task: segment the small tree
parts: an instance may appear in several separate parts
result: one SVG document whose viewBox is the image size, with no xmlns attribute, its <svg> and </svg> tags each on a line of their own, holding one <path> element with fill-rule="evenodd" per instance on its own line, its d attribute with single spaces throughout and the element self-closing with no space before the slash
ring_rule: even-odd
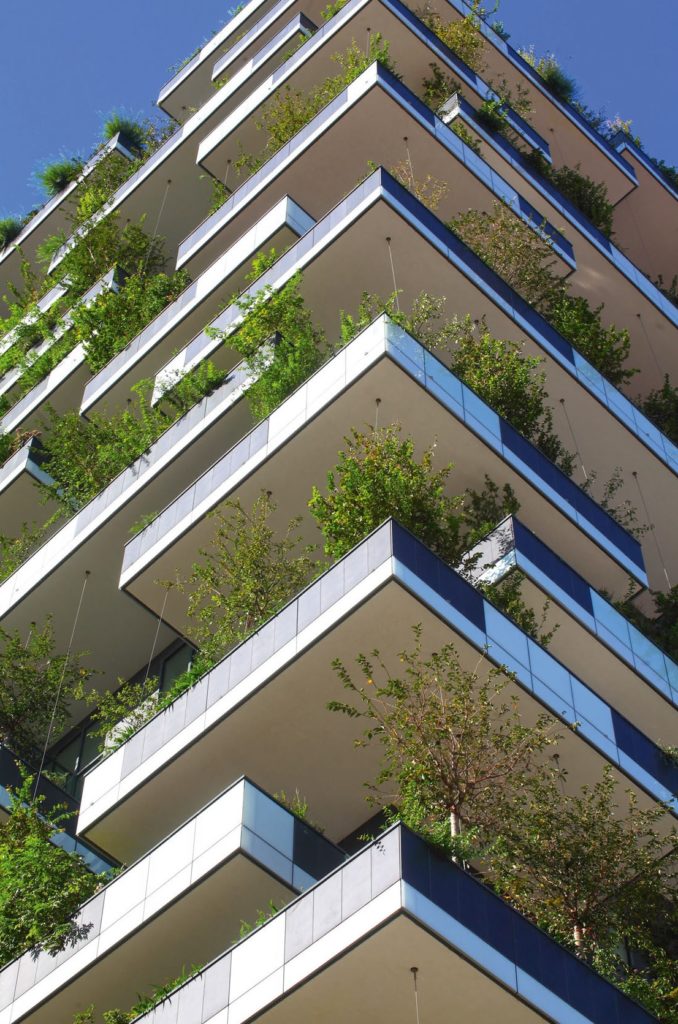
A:
<svg viewBox="0 0 678 1024">
<path fill-rule="evenodd" d="M 533 725 L 526 725 L 519 712 L 517 698 L 505 696 L 512 675 L 505 670 L 488 666 L 482 656 L 473 670 L 465 669 L 454 645 L 448 644 L 427 658 L 422 655 L 422 627 L 415 626 L 413 648 L 400 652 L 401 674 L 393 675 L 377 649 L 356 659 L 363 681 L 358 684 L 339 658 L 332 664 L 351 700 L 329 702 L 329 709 L 363 721 L 366 727 L 355 745 L 363 747 L 375 742 L 381 745 L 381 767 L 374 783 L 368 783 L 372 801 L 384 806 L 389 804 L 406 824 L 448 848 L 453 847 L 463 830 L 486 840 L 495 836 L 512 810 L 517 795 L 550 771 L 544 767 L 544 754 L 556 741 L 553 719 L 541 714 Z"/>
<path fill-rule="evenodd" d="M 228 501 L 215 516 L 216 529 L 210 547 L 200 551 L 201 560 L 195 563 L 189 576 L 177 583 L 188 595 L 189 634 L 200 649 L 203 660 L 211 664 L 248 636 L 274 614 L 317 573 L 319 564 L 313 557 L 315 545 L 304 545 L 298 531 L 301 518 L 291 519 L 281 539 L 276 539 L 276 532 L 269 522 L 277 507 L 267 495 L 261 495 L 248 512 L 238 501 Z"/>
<path fill-rule="evenodd" d="M 30 949 L 44 950 L 52 956 L 86 936 L 90 927 L 77 923 L 76 916 L 81 904 L 90 897 L 105 880 L 105 876 L 91 873 L 80 856 L 66 850 L 51 841 L 63 830 L 63 823 L 68 816 L 62 808 L 45 809 L 42 798 L 32 799 L 33 777 L 26 774 L 19 789 L 10 793 L 10 817 L 0 824 L 0 967 Z"/>
<path fill-rule="evenodd" d="M 669 376 L 665 375 L 662 387 L 651 391 L 641 402 L 641 408 L 645 414 L 674 444 L 678 444 L 678 389 L 671 382 Z"/>
<path fill-rule="evenodd" d="M 612 767 L 606 766 L 599 781 L 572 793 L 562 790 L 562 779 L 555 777 L 542 779 L 528 791 L 516 795 L 516 816 L 503 824 L 503 840 L 494 847 L 490 866 L 497 887 L 512 903 L 564 942 L 587 956 L 595 949 L 614 950 L 620 939 L 650 938 L 653 930 L 665 918 L 674 895 L 672 889 L 677 876 L 678 834 L 663 806 L 640 807 L 635 793 L 628 789 L 620 802 Z"/>
<path fill-rule="evenodd" d="M 68 721 L 70 704 L 84 696 L 84 685 L 93 673 L 82 665 L 83 654 L 59 655 L 54 652 L 54 634 L 50 619 L 41 628 L 33 624 L 27 637 L 0 628 L 0 743 L 7 746 L 22 759 L 33 761 L 37 751 L 42 750 L 48 738 L 57 739 Z"/>
<path fill-rule="evenodd" d="M 314 486 L 309 507 L 324 536 L 326 553 L 335 559 L 340 558 L 387 518 L 393 516 L 450 564 L 456 563 L 461 553 L 461 521 L 462 496 L 449 497 L 445 492 L 452 464 L 433 470 L 434 445 L 425 450 L 419 462 L 415 457 L 415 447 L 412 438 L 400 439 L 401 427 L 396 424 L 368 432 L 354 430 L 346 439 L 346 449 L 339 452 L 339 460 L 334 470 L 328 473 L 326 497 Z"/>
</svg>

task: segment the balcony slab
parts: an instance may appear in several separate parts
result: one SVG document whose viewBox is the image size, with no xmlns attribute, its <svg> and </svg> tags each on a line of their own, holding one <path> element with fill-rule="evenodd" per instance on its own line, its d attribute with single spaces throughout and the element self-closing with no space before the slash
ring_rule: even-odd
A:
<svg viewBox="0 0 678 1024">
<path fill-rule="evenodd" d="M 346 855 L 247 780 L 240 779 L 82 906 L 77 923 L 88 929 L 87 936 L 57 955 L 27 953 L 0 971 L 0 1021 L 5 1024 L 21 1021 L 42 1024 L 69 1019 L 95 1001 L 98 1008 L 129 1007 L 159 978 L 173 978 L 190 964 L 212 958 L 224 945 L 237 939 L 241 920 L 250 920 L 272 900 L 279 907 L 340 864 Z"/>
<path fill-rule="evenodd" d="M 531 721 L 543 706 L 562 722 L 578 727 L 564 730 L 558 749 L 570 785 L 576 787 L 597 775 L 607 762 L 636 787 L 644 806 L 659 798 L 677 806 L 678 770 L 648 738 L 546 650 L 533 641 L 476 590 L 399 525 L 389 520 L 300 594 L 169 707 L 154 718 L 85 777 L 77 831 L 121 856 L 160 835 L 190 811 L 197 794 L 214 785 L 214 765 L 224 773 L 244 771 L 264 787 L 300 788 L 330 837 L 338 841 L 362 825 L 366 812 L 364 782 L 376 776 L 379 766 L 378 744 L 355 751 L 354 741 L 361 731 L 361 721 L 327 712 L 327 701 L 341 699 L 342 687 L 331 665 L 338 656 L 351 669 L 358 654 L 378 649 L 393 674 L 398 675 L 398 652 L 411 643 L 413 626 L 421 623 L 424 655 L 452 641 L 465 669 L 484 671 L 492 664 L 506 666 L 516 675 L 505 695 L 515 697 L 526 720 Z M 271 729 L 271 722 L 289 722 L 289 728 Z M 146 811 L 150 802 L 155 810 L 151 821 Z M 484 669 L 478 654 L 488 651 Z M 333 784 L 339 771 L 342 785 Z"/>
<path fill-rule="evenodd" d="M 451 1006 L 459 1020 L 490 1020 L 513 1024 L 535 1024 L 543 1020 L 584 1024 L 652 1024 L 653 1017 L 454 864 L 443 859 L 402 826 L 396 826 L 213 963 L 140 1020 L 140 1024 L 227 1024 L 257 1019 L 265 1024 L 286 1024 L 314 1020 L 335 1024 L 353 1019 L 387 1020 L 393 1024 L 409 1024 L 414 1018 L 415 1002 L 412 967 L 418 967 L 418 1005 L 425 1020 L 448 1020 Z"/>
</svg>

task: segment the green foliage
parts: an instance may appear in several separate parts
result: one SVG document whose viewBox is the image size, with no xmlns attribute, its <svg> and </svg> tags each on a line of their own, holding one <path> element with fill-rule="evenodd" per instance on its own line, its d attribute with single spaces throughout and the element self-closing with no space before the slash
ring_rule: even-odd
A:
<svg viewBox="0 0 678 1024">
<path fill-rule="evenodd" d="M 23 523 L 17 538 L 0 533 L 0 583 L 6 579 L 16 571 L 19 567 L 42 543 L 51 527 L 56 524 L 62 515 L 58 511 L 47 519 L 44 524 L 28 523 Z"/>
<path fill-rule="evenodd" d="M 268 909 L 264 910 L 258 910 L 254 924 L 242 920 L 240 928 L 240 939 L 245 937 L 257 928 L 261 927 L 274 917 L 279 912 L 279 908 L 274 904 L 273 900 L 269 900 Z"/>
<path fill-rule="evenodd" d="M 242 153 L 234 167 L 240 172 L 253 173 L 296 134 L 323 108 L 376 60 L 393 72 L 395 68 L 389 56 L 389 45 L 378 32 L 370 35 L 369 49 L 366 54 L 355 41 L 344 53 L 336 54 L 331 57 L 342 69 L 337 76 L 330 77 L 306 93 L 293 89 L 288 85 L 274 94 L 264 107 L 260 118 L 256 125 L 258 130 L 266 133 L 266 142 L 258 156 Z"/>
<path fill-rule="evenodd" d="M 6 462 L 34 437 L 38 436 L 40 432 L 37 430 L 30 430 L 24 431 L 17 429 L 14 433 L 0 434 L 0 467 Z"/>
<path fill-rule="evenodd" d="M 577 98 L 578 86 L 574 79 L 566 74 L 560 66 L 554 54 L 550 53 L 540 57 L 535 56 L 534 47 L 518 51 L 525 61 L 532 66 L 537 73 L 541 76 L 549 90 L 559 99 L 570 104 Z"/>
<path fill-rule="evenodd" d="M 334 0 L 334 2 L 327 5 L 320 14 L 324 21 L 328 21 L 338 13 L 346 4 L 349 0 Z"/>
<path fill-rule="evenodd" d="M 92 896 L 105 879 L 88 871 L 81 857 L 54 844 L 51 839 L 62 831 L 67 815 L 62 807 L 46 809 L 42 797 L 33 798 L 34 777 L 25 774 L 21 786 L 10 794 L 10 815 L 0 826 L 0 967 L 30 949 L 43 950 L 53 955 L 87 935 L 88 926 L 78 923 L 76 915 L 82 903 Z"/>
<path fill-rule="evenodd" d="M 651 391 L 646 397 L 642 399 L 640 405 L 643 412 L 674 444 L 678 445 L 678 388 L 673 386 L 667 373 L 661 388 Z"/>
<path fill-rule="evenodd" d="M 415 447 L 412 438 L 402 438 L 400 425 L 392 425 L 363 433 L 355 429 L 345 440 L 345 449 L 339 452 L 337 466 L 327 474 L 327 496 L 315 486 L 308 506 L 323 534 L 326 553 L 334 559 L 340 558 L 386 519 L 392 517 L 411 531 L 448 564 L 457 565 L 467 549 L 480 539 L 510 512 L 516 511 L 517 503 L 510 487 L 506 486 L 502 492 L 488 480 L 484 491 L 449 496 L 446 492 L 452 464 L 435 471 L 433 467 L 435 444 L 424 451 L 419 462 L 415 456 Z"/>
<path fill-rule="evenodd" d="M 478 74 L 482 74 L 485 68 L 484 49 L 484 38 L 478 30 L 483 13 L 480 0 L 471 0 L 469 13 L 465 17 L 445 22 L 436 11 L 424 8 L 416 13 L 432 32 L 470 68 Z"/>
<path fill-rule="evenodd" d="M 615 949 L 620 939 L 633 939 L 636 934 L 650 938 L 653 927 L 666 917 L 678 858 L 678 835 L 664 806 L 641 807 L 634 792 L 628 789 L 621 807 L 613 770 L 608 764 L 596 784 L 570 793 L 558 776 L 543 780 L 530 792 L 516 793 L 515 818 L 504 823 L 502 840 L 494 848 L 491 867 L 496 886 L 519 909 L 558 937 L 559 941 L 583 952 L 594 947 Z"/>
<path fill-rule="evenodd" d="M 148 140 L 148 131 L 139 123 L 114 112 L 105 122 L 103 128 L 103 136 L 106 141 L 110 140 L 119 133 L 123 144 L 133 152 L 141 153 L 146 147 Z"/>
<path fill-rule="evenodd" d="M 568 475 L 573 471 L 573 457 L 565 449 L 554 430 L 552 412 L 549 406 L 541 358 L 524 355 L 523 346 L 511 341 L 497 339 L 492 336 L 484 320 L 477 323 L 468 315 L 464 319 L 444 317 L 445 300 L 422 292 L 415 300 L 409 313 L 397 309 L 397 292 L 385 300 L 364 292 L 356 318 L 341 312 L 342 341 L 347 343 L 379 314 L 385 312 L 396 322 L 447 363 L 452 371 Z"/>
<path fill-rule="evenodd" d="M 22 229 L 21 223 L 16 218 L 4 218 L 0 220 L 0 251 L 7 247 L 20 233 Z"/>
<path fill-rule="evenodd" d="M 451 464 L 434 471 L 434 445 L 425 450 L 419 462 L 415 457 L 415 445 L 411 438 L 402 439 L 400 425 L 392 425 L 367 432 L 353 429 L 335 467 L 327 476 L 327 496 L 314 486 L 309 507 L 323 534 L 326 553 L 334 559 L 340 558 L 391 515 L 409 529 L 449 564 L 455 564 L 461 553 L 461 511 L 463 499 L 459 496 L 449 497 L 446 493 Z"/>
<path fill-rule="evenodd" d="M 247 372 L 255 379 L 247 388 L 247 398 L 255 420 L 265 418 L 290 394 L 306 380 L 326 359 L 328 350 L 324 334 L 314 326 L 311 314 L 305 304 L 301 291 L 302 275 L 296 272 L 279 290 L 267 285 L 252 294 L 244 294 L 236 300 L 236 305 L 243 315 L 242 321 L 234 333 L 208 330 L 211 335 L 221 338 L 243 358 Z M 278 257 L 274 249 L 267 254 L 260 254 L 254 261 L 249 280 L 256 279 Z"/>
<path fill-rule="evenodd" d="M 628 498 L 619 501 L 617 496 L 624 486 L 623 472 L 621 466 L 616 466 L 610 477 L 602 486 L 602 494 L 597 495 L 595 499 L 601 507 L 625 529 L 631 534 L 639 538 L 645 535 L 651 527 L 640 522 L 637 509 Z M 598 475 L 594 469 L 588 473 L 587 478 L 581 488 L 587 493 L 592 493 L 596 487 Z"/>
<path fill-rule="evenodd" d="M 422 83 L 423 89 L 422 100 L 434 113 L 439 114 L 442 108 L 454 93 L 462 93 L 462 86 L 459 81 L 441 69 L 437 63 L 430 63 L 429 67 L 431 71 L 430 77 L 424 79 Z"/>
<path fill-rule="evenodd" d="M 227 501 L 214 517 L 215 531 L 209 547 L 200 551 L 200 560 L 195 563 L 189 576 L 174 584 L 188 596 L 189 635 L 199 648 L 202 656 L 213 663 L 261 626 L 317 574 L 320 565 L 313 557 L 315 547 L 303 544 L 299 532 L 300 518 L 291 520 L 279 540 L 270 522 L 277 506 L 263 493 L 248 512 L 238 501 Z"/>
<path fill-rule="evenodd" d="M 542 315 L 586 358 L 615 385 L 626 383 L 637 371 L 624 365 L 631 349 L 628 330 L 603 325 L 601 317 L 602 305 L 593 309 L 584 297 L 569 295 L 568 284 L 556 274 L 552 247 L 546 239 L 519 218 L 505 204 L 496 201 L 491 212 L 469 210 L 450 223 L 452 230 L 512 288 Z"/>
<path fill-rule="evenodd" d="M 570 200 L 606 237 L 611 238 L 613 231 L 614 205 L 609 201 L 606 184 L 593 181 L 590 177 L 581 173 L 579 164 L 574 168 L 565 166 L 555 169 L 550 169 L 548 177 L 564 196 Z"/>
<path fill-rule="evenodd" d="M 557 331 L 572 343 L 577 350 L 615 386 L 626 385 L 638 371 L 626 365 L 630 354 L 630 337 L 627 329 L 603 325 L 601 316 L 604 306 L 592 308 L 584 297 L 564 293 L 545 315 Z"/>
<path fill-rule="evenodd" d="M 203 967 L 199 965 L 193 965 L 189 968 L 183 968 L 179 975 L 162 985 L 154 987 L 150 995 L 140 996 L 135 1004 L 127 1011 L 116 1009 L 104 1011 L 101 1017 L 103 1024 L 131 1024 L 136 1018 L 148 1013 L 165 999 L 171 998 L 176 990 L 200 973 Z M 94 1005 L 90 1005 L 86 1010 L 75 1015 L 72 1024 L 97 1024 L 98 1019 Z"/>
<path fill-rule="evenodd" d="M 421 180 L 415 177 L 411 160 L 409 156 L 398 164 L 390 169 L 390 172 L 396 180 L 411 192 L 421 202 L 429 209 L 435 212 L 448 190 L 447 183 L 435 178 L 429 172 Z"/>
<path fill-rule="evenodd" d="M 86 421 L 75 409 L 59 415 L 48 405 L 44 428 L 49 437 L 44 466 L 54 481 L 52 493 L 65 509 L 71 512 L 88 502 L 151 446 L 167 428 L 222 382 L 224 374 L 207 361 L 179 380 L 164 396 L 162 403 L 153 406 L 150 401 L 152 381 L 141 380 L 131 389 L 137 401 L 121 412 L 111 417 L 94 412 Z"/>
<path fill-rule="evenodd" d="M 478 139 L 466 126 L 458 117 L 451 124 L 452 131 L 478 156 L 481 152 L 481 147 Z"/>
<path fill-rule="evenodd" d="M 50 197 L 55 196 L 65 189 L 69 184 L 77 179 L 83 169 L 83 162 L 77 158 L 71 158 L 49 164 L 37 172 L 37 177 L 46 194 Z"/>
<path fill-rule="evenodd" d="M 190 280 L 185 271 L 179 271 L 170 276 L 163 273 L 148 276 L 141 268 L 125 279 L 119 291 L 111 289 L 103 291 L 91 305 L 79 305 L 71 313 L 72 326 L 71 330 L 76 341 L 84 343 L 86 360 L 91 371 L 95 373 L 103 367 L 186 288 Z"/>
<path fill-rule="evenodd" d="M 84 698 L 84 686 L 93 672 L 82 665 L 83 653 L 72 653 L 68 656 L 55 653 L 53 629 L 49 618 L 42 627 L 32 623 L 27 637 L 0 628 L 0 744 L 8 747 L 23 760 L 32 761 L 49 739 L 56 739 L 69 721 L 69 708 L 72 702 Z"/>
<path fill-rule="evenodd" d="M 310 827 L 323 834 L 325 830 L 311 819 L 309 804 L 305 797 L 301 795 L 298 787 L 293 794 L 288 794 L 283 790 L 274 794 L 274 799 L 278 801 L 281 805 L 288 809 L 292 814 Z"/>
<path fill-rule="evenodd" d="M 367 782 L 371 802 L 383 807 L 391 805 L 403 822 L 448 850 L 462 831 L 477 830 L 483 837 L 493 837 L 511 814 L 515 799 L 549 773 L 543 766 L 545 752 L 556 742 L 553 719 L 542 713 L 531 726 L 524 724 L 516 698 L 505 693 L 513 677 L 506 670 L 487 665 L 482 657 L 473 670 L 467 669 L 452 643 L 425 657 L 420 626 L 413 627 L 413 647 L 399 652 L 395 674 L 378 650 L 356 656 L 360 679 L 357 683 L 339 658 L 332 664 L 349 696 L 347 701 L 330 701 L 329 709 L 360 720 L 364 729 L 355 746 L 364 747 L 374 743 L 381 746 L 381 765 L 375 780 Z"/>
</svg>

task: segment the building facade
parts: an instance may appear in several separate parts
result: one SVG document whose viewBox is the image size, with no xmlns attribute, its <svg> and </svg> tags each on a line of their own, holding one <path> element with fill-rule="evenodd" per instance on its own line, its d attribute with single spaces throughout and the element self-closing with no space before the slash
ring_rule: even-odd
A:
<svg viewBox="0 0 678 1024">
<path fill-rule="evenodd" d="M 403 1024 L 448 1021 L 638 1024 L 656 1017 L 489 889 L 478 876 L 398 822 L 381 831 L 364 791 L 379 769 L 376 746 L 356 750 L 357 721 L 327 711 L 343 694 L 334 664 L 377 649 L 391 666 L 419 624 L 427 652 L 453 642 L 463 664 L 504 670 L 526 723 L 547 711 L 563 733 L 557 753 L 571 789 L 594 784 L 607 765 L 643 807 L 677 812 L 678 671 L 656 613 L 678 578 L 678 450 L 658 407 L 678 375 L 678 307 L 668 285 L 678 268 L 678 193 L 630 135 L 597 128 L 491 25 L 459 0 L 439 0 L 423 13 L 394 0 L 352 0 L 325 8 L 316 0 L 251 0 L 162 87 L 158 100 L 173 129 L 138 140 L 125 124 L 0 251 L 0 292 L 33 278 L 31 303 L 14 303 L 0 341 L 1 527 L 7 552 L 0 585 L 0 626 L 22 636 L 49 620 L 56 653 L 86 651 L 95 689 L 138 696 L 102 738 L 101 719 L 80 701 L 29 764 L 48 805 L 65 801 L 74 813 L 58 841 L 98 870 L 125 865 L 80 911 L 81 937 L 56 955 L 27 951 L 0 970 L 0 1024 L 71 1024 L 78 1014 L 128 1008 L 156 985 L 171 988 L 140 1012 L 144 1024 L 381 1020 Z M 473 560 L 450 563 L 393 510 L 337 558 L 321 554 L 324 539 L 307 506 L 355 432 L 377 433 L 393 424 L 419 457 L 432 446 L 449 496 L 509 487 L 516 503 L 471 544 Z M 234 508 L 250 510 L 267 501 L 266 525 L 281 539 L 292 519 L 304 545 L 319 545 L 296 589 L 203 661 L 191 593 L 219 528 L 235 530 Z M 424 293 L 472 336 L 503 339 L 496 372 L 517 353 L 542 375 L 551 426 L 532 429 L 461 368 L 455 349 L 435 349 L 406 317 Z M 624 349 L 623 367 L 568 332 L 561 313 L 566 300 Z M 530 289 L 524 253 L 540 251 L 561 319 Z M 10 744 L 0 748 L 0 797 L 5 810 L 20 773 Z M 533 630 L 500 601 L 500 581 L 519 578 L 521 608 L 544 626 Z M 112 451 L 87 477 L 78 460 L 98 439 Z M 265 312 L 280 294 L 297 301 L 294 321 Z M 213 562 L 231 584 L 248 570 Z M 260 343 L 253 356 L 238 341 L 247 329 Z M 305 363 L 296 356 L 309 336 L 312 352 Z"/>
</svg>

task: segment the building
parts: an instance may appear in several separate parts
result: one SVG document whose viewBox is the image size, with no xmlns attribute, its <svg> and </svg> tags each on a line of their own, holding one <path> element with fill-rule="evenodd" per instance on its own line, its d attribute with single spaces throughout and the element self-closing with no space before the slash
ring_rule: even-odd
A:
<svg viewBox="0 0 678 1024">
<path fill-rule="evenodd" d="M 12 354 L 38 320 L 50 329 L 0 366 L 1 434 L 19 438 L 0 468 L 1 532 L 11 537 L 49 512 L 0 582 L 0 624 L 23 635 L 51 615 L 56 651 L 87 649 L 100 691 L 154 679 L 148 713 L 110 737 L 102 754 L 87 708 L 76 705 L 68 728 L 50 743 L 47 760 L 64 786 L 40 779 L 48 802 L 67 798 L 78 812 L 62 840 L 94 865 L 130 865 L 81 909 L 86 936 L 56 956 L 25 954 L 0 970 L 0 1024 L 67 1024 L 89 1006 L 130 1008 L 141 993 L 206 964 L 140 1017 L 154 1024 L 374 1020 L 402 1022 L 458 1020 L 635 1023 L 655 1018 L 467 873 L 399 824 L 369 843 L 358 840 L 372 816 L 362 785 L 377 770 L 375 755 L 353 750 L 354 723 L 330 718 L 325 705 L 339 693 L 332 661 L 376 648 L 393 658 L 414 624 L 421 623 L 431 649 L 453 640 L 463 659 L 509 667 L 526 718 L 544 708 L 567 727 L 560 749 L 572 787 L 590 783 L 608 763 L 646 808 L 663 801 L 677 811 L 678 767 L 665 750 L 677 736 L 678 666 L 613 603 L 631 589 L 637 610 L 652 614 L 651 591 L 667 592 L 678 578 L 678 450 L 638 400 L 678 377 L 678 307 L 663 286 L 677 270 L 678 194 L 656 165 L 628 135 L 601 134 L 492 28 L 457 0 L 435 3 L 425 20 L 398 0 L 354 0 L 325 9 L 317 0 L 251 0 L 162 87 L 158 101 L 177 129 L 142 153 L 122 129 L 0 252 L 0 292 L 21 283 L 22 260 L 37 272 L 39 246 L 62 230 L 67 240 L 53 249 L 48 290 L 0 339 L 0 357 Z M 480 544 L 477 572 L 463 575 L 391 518 L 315 578 L 169 703 L 162 700 L 196 657 L 185 593 L 157 582 L 185 579 L 214 534 L 215 513 L 271 493 L 276 531 L 299 514 L 305 542 L 321 536 L 306 509 L 313 486 L 322 486 L 352 428 L 398 422 L 420 452 L 436 441 L 436 464 L 454 463 L 454 492 L 482 488 L 485 477 L 512 488 L 521 506 Z M 557 437 L 574 458 L 570 474 L 560 467 L 392 317 L 382 313 L 339 347 L 339 312 L 356 312 L 363 293 L 397 297 L 404 310 L 425 291 L 541 360 Z M 628 330 L 633 383 L 611 381 L 448 225 L 468 211 L 497 211 L 551 246 L 551 274 L 611 325 Z M 258 419 L 246 397 L 256 375 L 230 342 L 263 287 L 275 294 L 299 274 L 304 306 L 334 348 L 270 413 Z M 153 382 L 143 407 L 155 431 L 111 479 L 67 499 L 52 486 L 46 513 L 39 496 L 56 480 L 46 408 L 96 424 L 123 415 L 140 380 Z M 142 217 L 154 274 L 172 278 L 163 302 L 126 338 L 82 334 L 87 315 L 138 278 L 151 289 L 148 254 L 130 266 L 100 265 L 95 281 L 58 271 L 106 223 L 137 225 Z M 483 585 L 521 571 L 523 601 L 536 613 L 550 601 L 548 627 L 559 625 L 547 649 L 494 604 Z M 605 187 L 614 218 L 614 242 L 566 194 L 565 165 Z M 323 825 L 324 836 L 274 796 L 299 790 Z M 116 179 L 98 210 L 77 207 L 95 174 Z M 2 797 L 18 778 L 15 758 L 0 748 Z M 455 24 L 472 33 L 468 53 L 449 48 Z M 273 247 L 277 253 L 252 280 L 252 260 Z M 636 506 L 641 534 L 612 507 Z M 240 924 L 263 912 L 264 924 L 238 940 Z M 274 109 L 277 95 L 306 98 Z M 353 47 L 352 64 L 331 59 Z"/>
</svg>

